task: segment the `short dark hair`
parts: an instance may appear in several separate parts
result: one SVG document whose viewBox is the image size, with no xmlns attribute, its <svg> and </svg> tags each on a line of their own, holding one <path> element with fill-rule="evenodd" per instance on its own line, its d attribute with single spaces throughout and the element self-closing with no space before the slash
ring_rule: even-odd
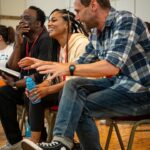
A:
<svg viewBox="0 0 150 150">
<path fill-rule="evenodd" d="M 0 34 L 3 38 L 4 41 L 8 44 L 10 44 L 14 42 L 15 35 L 15 31 L 14 31 L 13 27 L 9 26 L 10 27 L 6 27 L 5 25 L 0 25 Z"/>
<path fill-rule="evenodd" d="M 43 26 L 45 22 L 46 18 L 46 16 L 44 12 L 44 11 L 39 8 L 35 6 L 30 6 L 29 9 L 32 9 L 36 11 L 37 15 L 37 20 L 41 22 L 41 26 Z"/>
<path fill-rule="evenodd" d="M 100 5 L 102 8 L 110 8 L 111 7 L 110 2 L 109 0 L 96 0 Z M 92 0 L 79 0 L 82 2 L 80 3 L 87 7 L 88 6 L 90 5 L 91 1 Z"/>
</svg>

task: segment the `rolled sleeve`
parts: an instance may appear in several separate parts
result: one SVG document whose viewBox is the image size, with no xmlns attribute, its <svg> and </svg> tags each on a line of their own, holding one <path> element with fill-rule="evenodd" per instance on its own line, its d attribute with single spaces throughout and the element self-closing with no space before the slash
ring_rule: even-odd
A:
<svg viewBox="0 0 150 150">
<path fill-rule="evenodd" d="M 129 23 L 129 18 L 124 18 L 120 20 L 119 20 L 117 24 L 116 29 L 112 37 L 111 44 L 105 59 L 111 63 L 112 64 L 121 69 L 125 65 L 126 65 L 132 50 L 135 49 L 135 46 L 139 37 L 137 33 L 136 32 L 137 29 L 136 24 L 136 19 L 131 18 Z"/>
<path fill-rule="evenodd" d="M 108 53 L 108 57 L 107 55 L 106 60 L 115 66 L 121 69 L 124 65 L 124 61 L 122 60 L 122 56 L 121 56 L 116 53 L 112 53 L 109 55 Z"/>
</svg>

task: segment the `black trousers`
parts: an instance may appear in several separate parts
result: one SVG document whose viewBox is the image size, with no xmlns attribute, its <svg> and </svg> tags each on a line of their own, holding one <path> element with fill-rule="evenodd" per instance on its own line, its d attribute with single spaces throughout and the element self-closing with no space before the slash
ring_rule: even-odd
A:
<svg viewBox="0 0 150 150">
<path fill-rule="evenodd" d="M 53 106 L 58 105 L 59 101 L 62 91 L 60 90 L 61 91 L 54 94 L 51 94 L 43 98 L 42 99 L 40 103 L 33 104 L 26 96 L 25 99 L 25 105 L 27 109 L 28 113 L 30 128 L 31 126 L 31 131 L 37 132 L 41 132 L 40 142 L 46 141 L 47 137 L 46 127 L 45 129 L 44 124 L 44 112 L 46 108 L 49 108 Z"/>
<path fill-rule="evenodd" d="M 58 105 L 59 101 L 62 91 L 58 92 L 54 94 L 51 94 L 43 98 L 42 99 L 40 103 L 34 104 L 27 98 L 25 98 L 25 104 L 29 113 L 29 123 L 31 127 L 31 131 L 42 131 L 44 127 L 44 112 L 46 108 L 49 108 L 53 106 Z"/>
<path fill-rule="evenodd" d="M 19 128 L 19 125 L 17 121 L 17 113 L 16 106 L 17 104 L 22 105 L 24 104 L 24 89 L 15 90 L 10 86 L 2 86 L 4 87 L 0 87 L 0 116 L 2 125 L 8 141 L 10 144 L 14 144 L 22 140 L 22 137 L 21 132 Z"/>
</svg>

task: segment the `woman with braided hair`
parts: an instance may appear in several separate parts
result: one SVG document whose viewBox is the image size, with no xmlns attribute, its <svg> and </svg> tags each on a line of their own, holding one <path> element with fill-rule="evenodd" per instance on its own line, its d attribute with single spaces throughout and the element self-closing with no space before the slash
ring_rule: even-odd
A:
<svg viewBox="0 0 150 150">
<path fill-rule="evenodd" d="M 66 62 L 72 63 L 76 61 L 85 51 L 85 47 L 88 43 L 89 42 L 87 37 L 87 34 L 83 27 L 81 23 L 75 20 L 75 15 L 71 12 L 65 9 L 55 9 L 50 15 L 48 22 L 48 27 L 49 35 L 53 38 L 57 40 L 60 46 L 60 48 L 56 50 L 58 58 L 57 61 L 64 63 L 68 63 Z M 44 112 L 45 108 L 48 108 L 54 105 L 57 105 L 59 100 L 60 94 L 64 85 L 66 81 L 70 77 L 64 76 L 59 78 L 59 82 L 58 79 L 56 84 L 56 82 L 52 84 L 51 79 L 50 81 L 49 75 L 41 84 L 37 85 L 37 87 L 30 92 L 26 92 L 29 97 L 35 95 L 36 92 L 36 99 L 42 99 L 41 103 L 36 104 L 32 104 L 30 101 L 29 108 L 29 119 L 31 127 L 32 135 L 30 140 L 36 143 L 40 141 L 39 140 L 41 135 L 41 130 L 44 124 Z M 19 66 L 22 67 L 26 67 L 33 64 L 42 61 L 37 59 L 29 57 L 26 57 L 19 62 Z"/>
</svg>

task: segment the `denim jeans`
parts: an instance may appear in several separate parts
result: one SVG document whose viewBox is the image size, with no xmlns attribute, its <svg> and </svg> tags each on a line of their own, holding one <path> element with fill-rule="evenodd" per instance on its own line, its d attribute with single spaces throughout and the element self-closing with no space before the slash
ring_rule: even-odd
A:
<svg viewBox="0 0 150 150">
<path fill-rule="evenodd" d="M 65 86 L 63 92 L 59 105 L 59 109 L 53 133 L 54 137 L 66 137 L 73 140 L 75 130 L 77 133 L 83 150 L 100 150 L 101 148 L 99 141 L 99 134 L 94 121 L 92 117 L 106 118 L 118 116 L 131 115 L 141 115 L 150 113 L 150 93 L 128 93 L 122 90 L 118 91 L 110 88 L 114 84 L 114 80 L 105 78 L 101 79 L 93 79 L 77 78 L 68 81 Z"/>
</svg>

